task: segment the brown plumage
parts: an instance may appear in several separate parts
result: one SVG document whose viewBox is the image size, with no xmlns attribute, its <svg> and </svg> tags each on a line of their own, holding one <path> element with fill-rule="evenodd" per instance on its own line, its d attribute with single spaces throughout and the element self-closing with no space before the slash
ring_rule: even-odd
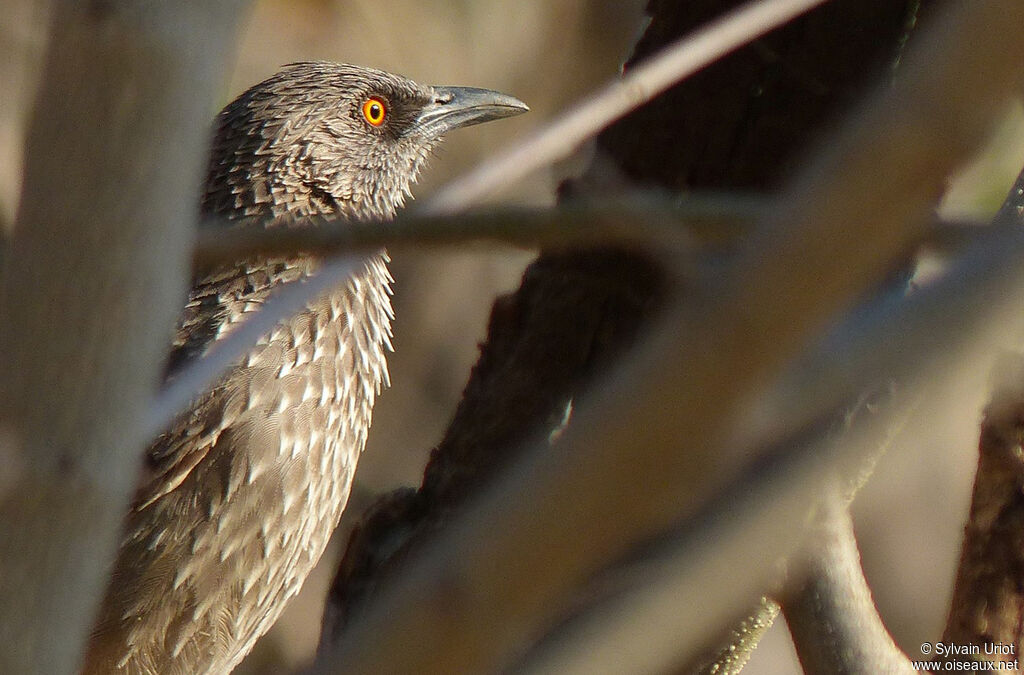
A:
<svg viewBox="0 0 1024 675">
<path fill-rule="evenodd" d="M 126 522 L 124 537 L 86 659 L 85 673 L 224 673 L 232 670 L 276 619 L 320 557 L 347 501 L 358 457 L 365 445 L 374 399 L 387 378 L 385 351 L 390 348 L 390 279 L 383 253 L 367 258 L 345 285 L 310 303 L 305 311 L 280 324 L 153 443 L 147 454 L 147 478 L 139 488 Z M 401 206 L 432 147 L 447 130 L 523 112 L 527 107 L 514 98 L 486 90 L 424 86 L 382 71 L 331 63 L 299 63 L 250 89 L 225 108 L 217 118 L 207 180 L 201 202 L 203 213 L 236 220 L 241 227 L 256 221 L 274 225 L 312 214 L 353 220 L 389 218 Z M 237 325 L 281 284 L 299 281 L 317 271 L 317 259 L 299 257 L 242 261 L 197 280 L 180 323 L 169 362 L 169 379 Z"/>
</svg>

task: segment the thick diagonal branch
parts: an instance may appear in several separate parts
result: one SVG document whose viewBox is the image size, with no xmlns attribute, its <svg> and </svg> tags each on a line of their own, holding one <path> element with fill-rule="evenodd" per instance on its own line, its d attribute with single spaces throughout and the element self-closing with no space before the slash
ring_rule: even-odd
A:
<svg viewBox="0 0 1024 675">
<path fill-rule="evenodd" d="M 1024 7 L 1011 0 L 988 0 L 952 15 L 908 60 L 903 83 L 879 97 L 796 181 L 785 204 L 731 264 L 713 293 L 703 296 L 700 315 L 692 307 L 672 309 L 640 355 L 581 406 L 553 452 L 543 443 L 418 556 L 343 634 L 336 656 L 352 673 L 385 670 L 478 670 L 495 666 L 550 620 L 570 591 L 637 541 L 666 528 L 716 491 L 711 475 L 725 480 L 739 469 L 745 457 L 727 450 L 728 419 L 740 399 L 789 360 L 832 315 L 869 289 L 918 236 L 948 171 L 981 141 L 1021 74 Z"/>
</svg>

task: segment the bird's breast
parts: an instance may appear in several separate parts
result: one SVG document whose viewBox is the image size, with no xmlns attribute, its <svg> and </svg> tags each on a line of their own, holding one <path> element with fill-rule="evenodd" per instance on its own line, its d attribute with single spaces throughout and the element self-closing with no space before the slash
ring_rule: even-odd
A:
<svg viewBox="0 0 1024 675">
<path fill-rule="evenodd" d="M 309 303 L 306 310 L 276 325 L 256 346 L 154 444 L 150 452 L 156 474 L 143 489 L 126 525 L 126 535 L 103 610 L 99 631 L 126 643 L 97 642 L 89 660 L 99 671 L 192 673 L 206 664 L 218 673 L 231 669 L 274 621 L 319 559 L 347 501 L 359 455 L 365 444 L 375 397 L 388 379 L 385 355 L 390 346 L 390 280 L 383 256 L 374 256 L 342 286 Z M 242 278 L 220 279 L 217 293 L 196 286 L 191 334 L 210 329 L 214 342 L 232 331 L 276 284 L 266 274 L 293 274 L 279 265 L 273 270 L 247 269 Z M 315 272 L 315 264 L 302 267 L 300 277 Z"/>
</svg>

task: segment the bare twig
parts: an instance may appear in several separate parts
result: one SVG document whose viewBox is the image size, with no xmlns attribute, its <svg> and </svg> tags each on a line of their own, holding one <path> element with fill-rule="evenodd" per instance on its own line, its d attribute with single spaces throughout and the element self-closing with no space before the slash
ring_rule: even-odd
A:
<svg viewBox="0 0 1024 675">
<path fill-rule="evenodd" d="M 345 222 L 321 218 L 304 218 L 301 227 L 245 228 L 202 227 L 192 260 L 197 271 L 257 255 L 286 255 L 301 252 L 324 255 L 346 252 L 371 252 L 386 246 L 391 250 L 458 245 L 479 242 L 530 248 L 560 248 L 583 245 L 620 244 L 653 251 L 675 252 L 691 243 L 731 245 L 751 230 L 753 222 L 772 207 L 770 198 L 750 195 L 690 195 L 681 200 L 641 194 L 630 197 L 600 202 L 578 203 L 556 208 L 504 208 L 453 215 L 428 215 L 414 212 L 404 213 L 389 221 Z"/>
<path fill-rule="evenodd" d="M 440 190 L 423 208 L 430 214 L 452 213 L 478 202 L 495 190 L 569 155 L 582 143 L 596 134 L 612 122 L 649 101 L 669 87 L 739 47 L 818 5 L 825 0 L 754 0 L 671 45 L 652 58 L 634 68 L 545 127 L 535 135 L 506 152 L 502 153 Z"/>
<path fill-rule="evenodd" d="M 780 610 L 776 601 L 763 596 L 753 611 L 748 613 L 744 618 L 730 625 L 726 638 L 715 643 L 715 647 L 696 661 L 690 661 L 671 671 L 679 675 L 738 675 L 745 667 L 763 636 L 772 626 Z"/>
<path fill-rule="evenodd" d="M 253 256 L 281 256 L 302 253 L 326 256 L 348 253 L 372 252 L 387 246 L 392 252 L 407 248 L 445 247 L 480 243 L 555 250 L 568 247 L 614 244 L 654 252 L 677 253 L 695 246 L 734 247 L 753 231 L 754 223 L 772 209 L 774 203 L 770 197 L 741 194 L 693 194 L 679 200 L 643 194 L 606 201 L 597 200 L 551 208 L 503 208 L 444 216 L 404 213 L 390 221 L 346 222 L 321 218 L 305 218 L 300 227 L 252 228 L 224 228 L 222 223 L 211 223 L 200 229 L 193 255 L 193 268 L 198 272 Z M 961 250 L 983 233 L 979 223 L 956 221 L 937 221 L 927 230 L 921 244 L 946 255 Z"/>
<path fill-rule="evenodd" d="M 1015 85 L 1024 61 L 1024 7 L 1015 0 L 987 0 L 956 11 L 908 57 L 904 81 L 881 96 L 803 175 L 782 207 L 753 237 L 697 315 L 680 309 L 667 319 L 645 350 L 584 406 L 565 433 L 559 452 L 539 448 L 447 531 L 351 626 L 333 655 L 351 672 L 480 670 L 499 665 L 513 647 L 547 622 L 570 590 L 629 546 L 688 514 L 721 485 L 708 476 L 732 477 L 747 456 L 726 447 L 727 419 L 740 399 L 789 359 L 830 316 L 866 290 L 919 233 L 946 174 L 980 142 Z M 732 600 L 751 601 L 766 579 L 756 574 L 738 584 L 735 575 L 716 570 L 718 556 L 708 556 L 691 579 L 713 589 L 725 621 L 743 609 Z M 792 528 L 775 543 L 764 538 L 780 535 L 757 513 L 759 526 L 741 548 L 731 539 L 731 561 L 754 550 L 771 559 L 800 536 Z M 778 522 L 795 523 L 806 502 L 793 495 L 780 495 L 768 512 Z M 694 641 L 704 636 L 696 621 L 686 621 L 693 632 L 676 631 Z M 671 614 L 678 614 L 680 595 L 670 592 Z"/>
<path fill-rule="evenodd" d="M 155 438 L 199 395 L 210 388 L 230 366 L 234 364 L 281 320 L 297 313 L 318 296 L 345 282 L 365 262 L 352 257 L 344 257 L 334 261 L 314 276 L 301 282 L 284 285 L 267 300 L 261 308 L 225 338 L 217 341 L 203 357 L 183 370 L 160 392 L 147 412 L 145 428 L 148 438 Z"/>
<path fill-rule="evenodd" d="M 201 229 L 193 254 L 193 269 L 200 271 L 253 256 L 270 256 L 372 252 L 386 246 L 394 251 L 408 247 L 453 246 L 479 241 L 525 247 L 542 246 L 550 249 L 583 245 L 619 244 L 675 256 L 673 263 L 681 266 L 680 252 L 697 251 L 697 246 L 734 248 L 751 234 L 757 216 L 770 212 L 772 202 L 768 198 L 745 195 L 689 195 L 683 202 L 646 197 L 602 203 L 594 202 L 550 209 L 507 209 L 447 216 L 404 214 L 391 221 L 343 223 L 323 218 L 307 218 L 302 227 L 265 229 L 259 228 L 226 229 L 219 224 Z M 286 318 L 333 285 L 341 282 L 359 261 L 350 257 L 330 263 L 318 277 L 285 287 L 247 320 L 242 326 L 183 372 L 158 395 L 148 419 L 147 429 L 157 434 L 196 396 L 201 393 L 278 321 Z M 948 256 L 991 234 L 991 229 L 973 223 L 936 221 L 921 244 Z"/>
<path fill-rule="evenodd" d="M 201 270 L 259 255 L 320 254 L 373 252 L 386 245 L 392 249 L 457 244 L 478 240 L 553 247 L 575 244 L 628 243 L 666 255 L 690 249 L 694 240 L 721 246 L 735 243 L 757 215 L 766 211 L 767 199 L 748 196 L 709 196 L 694 196 L 667 208 L 663 199 L 638 198 L 599 205 L 583 204 L 563 209 L 526 210 L 517 209 L 451 216 L 401 215 L 393 221 L 345 222 L 321 218 L 306 218 L 300 228 L 225 228 L 222 223 L 202 228 L 192 257 L 196 269 Z M 158 434 L 192 399 L 207 388 L 277 322 L 293 314 L 321 293 L 342 282 L 360 260 L 349 256 L 329 264 L 317 277 L 284 287 L 237 329 L 200 359 L 187 367 L 166 387 L 152 407 L 146 428 Z"/>
<path fill-rule="evenodd" d="M 807 675 L 848 675 L 885 673 L 910 675 L 915 672 L 908 659 L 895 644 L 882 623 L 874 604 L 860 564 L 860 557 L 847 504 L 837 486 L 819 503 L 814 521 L 807 538 L 806 560 L 795 581 L 781 595 L 782 608 L 804 671 Z"/>
</svg>

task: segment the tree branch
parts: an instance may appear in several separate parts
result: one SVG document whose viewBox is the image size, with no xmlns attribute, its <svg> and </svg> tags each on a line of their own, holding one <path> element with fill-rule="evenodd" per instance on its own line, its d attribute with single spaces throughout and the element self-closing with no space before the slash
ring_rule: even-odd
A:
<svg viewBox="0 0 1024 675">
<path fill-rule="evenodd" d="M 1019 38 L 1024 8 L 1012 0 L 989 0 L 958 11 L 909 56 L 904 81 L 881 96 L 801 176 L 783 205 L 733 260 L 719 284 L 702 296 L 699 316 L 690 308 L 674 308 L 642 351 L 604 389 L 579 406 L 575 422 L 565 430 L 554 453 L 543 443 L 413 561 L 349 628 L 333 655 L 351 672 L 390 670 L 477 670 L 501 664 L 512 649 L 549 622 L 570 591 L 634 543 L 669 526 L 715 493 L 720 481 L 736 474 L 747 455 L 726 448 L 728 417 L 740 400 L 786 362 L 831 316 L 869 288 L 918 235 L 946 175 L 981 140 L 1019 78 L 1024 50 Z M 693 576 L 723 592 L 722 611 L 738 609 L 729 601 L 752 591 L 746 584 L 724 592 L 721 576 Z M 756 538 L 754 548 L 772 554 L 779 549 Z M 795 501 L 779 505 L 780 509 L 796 508 Z"/>
<path fill-rule="evenodd" d="M 847 323 L 843 339 L 831 338 L 794 364 L 790 373 L 774 386 L 776 400 L 789 403 L 771 411 L 780 418 L 770 432 L 764 431 L 744 453 L 750 458 L 742 472 L 695 516 L 676 525 L 671 533 L 644 547 L 640 561 L 600 575 L 595 585 L 602 592 L 523 665 L 532 672 L 592 672 L 606 663 L 620 663 L 607 670 L 637 669 L 637 660 L 625 665 L 613 660 L 624 653 L 630 659 L 656 658 L 666 665 L 699 648 L 716 620 L 737 614 L 754 596 L 777 583 L 777 564 L 795 550 L 805 533 L 793 524 L 804 522 L 821 498 L 823 487 L 839 477 L 843 501 L 849 501 L 861 470 L 887 446 L 933 387 L 928 374 L 948 372 L 948 364 L 983 360 L 1023 328 L 1015 299 L 1024 289 L 1024 272 L 1017 263 L 1024 252 L 1024 234 L 1001 229 L 998 237 L 982 244 L 955 264 L 949 274 L 902 303 L 879 303 L 867 319 Z M 863 392 L 876 382 L 878 373 L 905 383 L 882 403 L 853 414 L 847 404 L 834 405 L 848 392 Z M 787 392 L 793 383 L 821 379 L 825 398 L 812 401 Z M 679 607 L 701 607 L 699 616 L 678 612 Z M 833 363 L 849 363 L 849 368 L 831 368 L 825 356 Z M 646 647 L 637 646 L 637 635 L 644 635 Z"/>
<path fill-rule="evenodd" d="M 571 204 L 555 208 L 504 208 L 442 216 L 412 212 L 400 214 L 392 221 L 346 222 L 321 218 L 304 218 L 295 227 L 226 229 L 213 225 L 201 228 L 193 256 L 194 269 L 201 270 L 256 255 L 285 255 L 300 252 L 322 255 L 376 250 L 385 246 L 392 250 L 485 243 L 557 250 L 575 247 L 616 244 L 651 252 L 681 253 L 696 245 L 731 246 L 752 229 L 752 223 L 772 206 L 769 198 L 750 195 L 711 195 L 697 194 L 670 200 L 663 196 L 638 194 L 612 200 Z"/>
<path fill-rule="evenodd" d="M 47 59 L 26 145 L 23 186 L 14 231 L 6 246 L 0 291 L 0 356 L 4 381 L 0 391 L 0 569 L 0 672 L 75 673 L 113 552 L 146 437 L 141 424 L 156 385 L 185 282 L 194 202 L 207 139 L 208 117 L 221 77 L 240 3 L 108 2 L 62 2 L 55 8 Z"/>
<path fill-rule="evenodd" d="M 837 437 L 833 427 L 838 411 L 833 411 L 810 426 L 755 454 L 759 457 L 720 489 L 715 498 L 664 536 L 644 547 L 642 561 L 616 568 L 612 591 L 530 657 L 522 671 L 532 675 L 562 673 L 665 672 L 675 668 L 681 659 L 687 663 L 720 636 L 718 627 L 731 624 L 757 602 L 759 592 L 776 587 L 783 572 L 779 562 L 791 557 L 809 534 L 802 526 L 837 464 L 853 463 L 876 448 L 890 433 L 891 419 L 885 415 L 865 419 L 845 436 Z M 728 660 L 714 662 L 718 669 L 727 666 Z M 892 410 L 898 418 L 906 412 L 899 408 Z"/>
<path fill-rule="evenodd" d="M 571 154 L 582 143 L 595 135 L 611 123 L 643 105 L 676 83 L 738 48 L 818 5 L 825 0 L 754 0 L 708 23 L 699 29 L 660 50 L 657 56 L 637 66 L 542 129 L 537 134 L 484 164 L 439 191 L 425 208 L 428 213 L 452 213 L 479 201 L 495 190 Z"/>
<path fill-rule="evenodd" d="M 885 673 L 909 675 L 915 672 L 908 659 L 895 644 L 879 618 L 863 573 L 847 502 L 836 488 L 821 501 L 807 539 L 806 560 L 796 578 L 781 596 L 782 607 L 805 675 L 848 675 Z"/>
<path fill-rule="evenodd" d="M 1024 482 L 1024 464 L 1021 460 L 1022 411 L 1024 407 L 1024 361 L 1019 354 L 1006 354 L 995 369 L 996 385 L 982 421 L 979 445 L 979 462 L 975 480 L 970 511 L 949 614 L 942 641 L 960 645 L 976 645 L 980 648 L 995 643 L 1014 646 L 1014 654 L 998 655 L 995 659 L 1009 661 L 1019 659 L 1024 640 L 1020 618 L 1024 595 L 1024 539 L 1024 502 L 1020 489 Z M 995 220 L 1019 228 L 1024 222 L 1024 172 L 1022 172 Z"/>
<path fill-rule="evenodd" d="M 312 217 L 296 221 L 294 227 L 224 229 L 222 222 L 209 222 L 199 230 L 193 254 L 193 269 L 198 272 L 249 257 L 294 255 L 300 253 L 327 256 L 375 251 L 385 247 L 393 251 L 477 244 L 500 245 L 558 251 L 579 247 L 612 246 L 635 249 L 650 254 L 678 255 L 695 252 L 695 248 L 732 249 L 751 233 L 757 220 L 773 209 L 773 199 L 745 194 L 712 194 L 694 193 L 677 200 L 655 195 L 635 194 L 609 200 L 596 199 L 549 208 L 502 208 L 444 216 L 404 213 L 389 221 L 348 222 Z M 935 220 L 924 234 L 921 245 L 941 254 L 955 254 L 977 238 L 983 225 L 974 222 Z"/>
</svg>

